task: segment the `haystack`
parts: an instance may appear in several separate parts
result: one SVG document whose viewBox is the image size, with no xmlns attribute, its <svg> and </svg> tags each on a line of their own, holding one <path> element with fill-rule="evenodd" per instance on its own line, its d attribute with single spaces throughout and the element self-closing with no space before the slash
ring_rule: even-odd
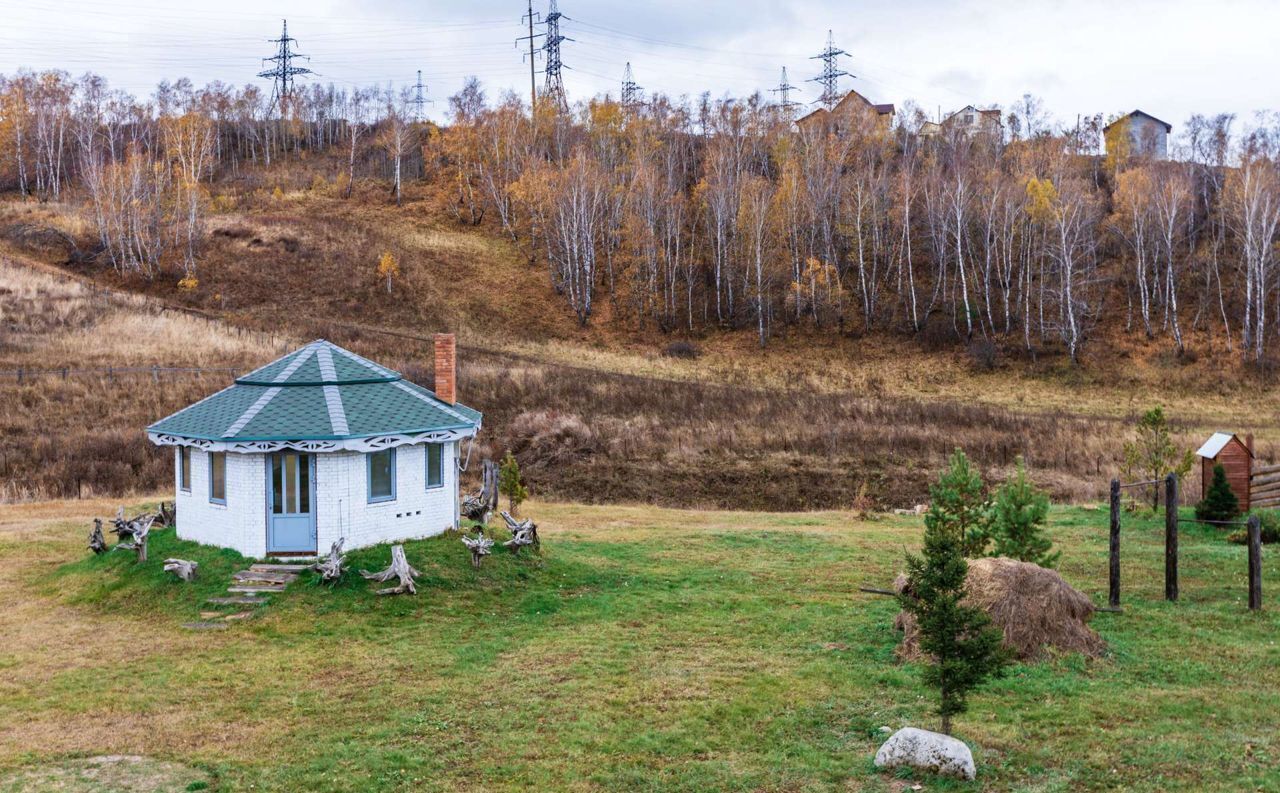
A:
<svg viewBox="0 0 1280 793">
<path fill-rule="evenodd" d="M 1053 653 L 1079 652 L 1090 657 L 1099 657 L 1105 649 L 1105 642 L 1087 624 L 1095 610 L 1090 599 L 1067 584 L 1058 572 L 1033 564 L 1005 558 L 970 559 L 965 586 L 965 603 L 981 608 L 1004 633 L 1004 643 L 1022 660 L 1041 660 Z M 903 660 L 917 660 L 921 654 L 915 617 L 903 610 L 895 619 L 894 626 L 905 633 L 896 654 Z M 895 590 L 901 593 L 907 590 L 907 577 L 900 574 L 895 582 Z"/>
</svg>

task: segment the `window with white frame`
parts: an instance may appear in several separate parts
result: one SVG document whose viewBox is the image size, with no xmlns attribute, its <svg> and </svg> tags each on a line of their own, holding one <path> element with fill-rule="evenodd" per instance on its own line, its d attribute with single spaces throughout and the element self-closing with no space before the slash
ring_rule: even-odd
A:
<svg viewBox="0 0 1280 793">
<path fill-rule="evenodd" d="M 209 464 L 209 498 L 212 503 L 226 504 L 226 452 L 212 452 L 208 454 Z"/>
<path fill-rule="evenodd" d="M 191 492 L 191 448 L 187 446 L 178 446 L 178 470 L 179 488 L 185 492 Z"/>
<path fill-rule="evenodd" d="M 366 453 L 367 463 L 368 503 L 374 503 L 394 500 L 396 496 L 395 448 Z"/>
</svg>

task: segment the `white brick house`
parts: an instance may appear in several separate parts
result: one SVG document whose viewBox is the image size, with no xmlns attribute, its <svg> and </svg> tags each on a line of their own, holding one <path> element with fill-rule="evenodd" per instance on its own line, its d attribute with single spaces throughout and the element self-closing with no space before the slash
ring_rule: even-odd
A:
<svg viewBox="0 0 1280 793">
<path fill-rule="evenodd" d="M 342 537 L 347 549 L 438 534 L 459 524 L 458 463 L 462 442 L 479 432 L 482 414 L 455 402 L 454 337 L 446 334 L 436 339 L 436 393 L 410 383 L 394 372 L 324 340 L 316 341 L 236 380 L 231 386 L 148 427 L 151 442 L 174 447 L 175 485 L 179 537 L 233 549 L 249 557 L 314 556 Z"/>
</svg>

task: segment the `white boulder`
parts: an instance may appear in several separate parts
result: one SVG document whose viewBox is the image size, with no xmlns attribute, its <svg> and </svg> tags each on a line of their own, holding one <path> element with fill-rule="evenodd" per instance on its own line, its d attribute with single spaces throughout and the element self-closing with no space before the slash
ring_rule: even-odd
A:
<svg viewBox="0 0 1280 793">
<path fill-rule="evenodd" d="M 890 769 L 904 766 L 945 776 L 972 781 L 976 775 L 976 769 L 971 751 L 965 743 L 948 735 L 910 727 L 905 727 L 893 734 L 877 751 L 874 762 L 877 767 Z"/>
</svg>

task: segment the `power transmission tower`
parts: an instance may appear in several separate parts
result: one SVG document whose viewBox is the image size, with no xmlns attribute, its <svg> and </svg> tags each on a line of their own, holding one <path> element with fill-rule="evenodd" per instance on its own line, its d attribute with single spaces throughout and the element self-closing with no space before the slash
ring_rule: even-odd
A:
<svg viewBox="0 0 1280 793">
<path fill-rule="evenodd" d="M 279 108 L 282 115 L 292 93 L 295 76 L 305 75 L 314 73 L 309 68 L 292 65 L 295 59 L 304 59 L 309 60 L 309 56 L 299 54 L 292 49 L 292 45 L 297 44 L 297 40 L 289 36 L 287 28 L 287 20 L 283 20 L 282 31 L 280 38 L 268 41 L 277 45 L 277 53 L 273 56 L 263 59 L 263 63 L 273 63 L 272 67 L 259 73 L 258 77 L 273 80 L 271 107 Z"/>
<path fill-rule="evenodd" d="M 427 86 L 422 83 L 422 73 L 419 69 L 417 72 L 417 81 L 414 87 L 415 91 L 414 97 L 410 103 L 414 106 L 415 120 L 422 121 L 424 105 L 431 101 L 424 97 Z"/>
<path fill-rule="evenodd" d="M 537 96 L 536 81 L 536 60 L 537 50 L 535 46 L 535 39 L 543 34 L 534 34 L 534 24 L 541 24 L 539 16 L 533 9 L 532 0 L 528 0 L 527 12 L 522 18 L 522 22 L 527 21 L 529 34 L 516 39 L 518 47 L 519 42 L 527 40 L 529 49 L 527 55 L 530 71 L 530 83 L 531 111 L 536 109 Z"/>
<path fill-rule="evenodd" d="M 829 29 L 827 44 L 823 52 L 809 59 L 821 59 L 823 63 L 823 74 L 807 81 L 819 83 L 822 87 L 822 95 L 814 102 L 821 102 L 829 111 L 839 100 L 838 79 L 843 76 L 854 76 L 840 69 L 837 60 L 839 56 L 848 56 L 848 53 L 835 47 L 832 33 Z"/>
<path fill-rule="evenodd" d="M 642 103 L 640 98 L 640 94 L 643 88 L 637 84 L 634 80 L 631 64 L 627 61 L 624 71 L 621 87 L 621 103 L 624 108 L 628 108 Z"/>
<path fill-rule="evenodd" d="M 794 90 L 800 90 L 796 86 L 789 84 L 788 76 L 786 67 L 783 66 L 779 86 L 770 91 L 779 95 L 779 106 L 785 113 L 790 114 L 791 110 L 801 103 L 790 100 L 790 92 Z"/>
<path fill-rule="evenodd" d="M 544 72 L 545 79 L 543 92 L 544 96 L 554 101 L 559 109 L 567 109 L 568 105 L 563 85 L 561 71 L 563 67 L 561 56 L 561 42 L 573 40 L 560 34 L 560 21 L 566 18 L 558 11 L 557 0 L 550 0 L 548 11 L 543 23 L 545 27 L 543 50 L 545 59 Z"/>
</svg>

